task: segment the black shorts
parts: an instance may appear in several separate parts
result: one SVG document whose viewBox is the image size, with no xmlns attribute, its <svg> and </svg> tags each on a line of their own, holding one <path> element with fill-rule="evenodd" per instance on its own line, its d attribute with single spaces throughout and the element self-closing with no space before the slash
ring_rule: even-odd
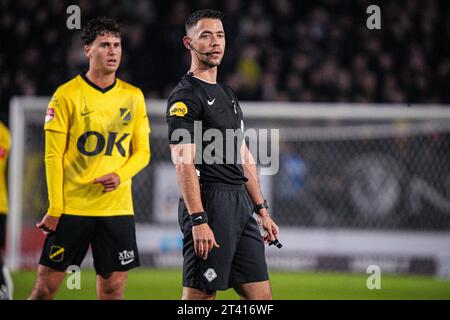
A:
<svg viewBox="0 0 450 320">
<path fill-rule="evenodd" d="M 208 216 L 208 223 L 214 233 L 215 239 L 221 248 L 215 248 L 208 254 L 208 258 L 204 260 L 195 254 L 191 223 L 184 201 L 180 198 L 179 209 L 179 221 L 183 236 L 183 286 L 208 291 L 224 290 L 233 287 L 237 284 L 264 281 L 269 279 L 265 256 L 265 247 L 256 221 L 252 215 L 252 205 L 244 186 L 220 185 L 209 187 L 202 186 L 201 191 L 202 202 Z"/>
<path fill-rule="evenodd" d="M 7 215 L 2 213 L 0 213 L 0 255 L 4 249 L 6 238 L 6 223 Z"/>
<path fill-rule="evenodd" d="M 98 217 L 92 217 L 68 215 L 63 214 L 60 219 L 59 223 L 55 232 L 49 234 L 46 239 L 41 255 L 40 264 L 59 271 L 64 271 L 71 265 L 80 266 L 87 252 L 90 244 L 91 246 L 95 269 L 97 274 L 102 275 L 107 275 L 114 271 L 126 271 L 140 265 L 138 251 L 136 242 L 134 216 L 130 215 L 120 216 Z"/>
</svg>

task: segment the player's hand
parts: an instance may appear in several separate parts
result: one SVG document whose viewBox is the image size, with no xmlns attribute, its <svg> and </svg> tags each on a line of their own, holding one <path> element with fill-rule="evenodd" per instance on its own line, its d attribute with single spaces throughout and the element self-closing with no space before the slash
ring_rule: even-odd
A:
<svg viewBox="0 0 450 320">
<path fill-rule="evenodd" d="M 279 234 L 279 228 L 277 224 L 273 221 L 271 217 L 268 213 L 267 210 L 260 210 L 262 211 L 260 217 L 259 215 L 261 225 L 266 233 L 264 237 L 264 241 L 267 242 L 273 241 L 278 238 Z"/>
<path fill-rule="evenodd" d="M 208 223 L 204 223 L 192 227 L 192 231 L 194 243 L 194 247 L 196 255 L 206 260 L 208 256 L 208 254 L 214 247 L 218 248 L 220 247 L 217 243 L 215 239 L 214 234 L 210 227 L 209 227 Z"/>
<path fill-rule="evenodd" d="M 102 184 L 104 188 L 102 192 L 110 192 L 116 190 L 120 184 L 120 176 L 113 172 L 98 178 L 94 179 L 94 184 Z"/>
<path fill-rule="evenodd" d="M 59 217 L 49 216 L 51 215 L 46 214 L 42 219 L 41 221 L 36 224 L 36 227 L 42 230 L 45 235 L 47 235 L 50 233 L 55 231 L 60 219 Z"/>
</svg>

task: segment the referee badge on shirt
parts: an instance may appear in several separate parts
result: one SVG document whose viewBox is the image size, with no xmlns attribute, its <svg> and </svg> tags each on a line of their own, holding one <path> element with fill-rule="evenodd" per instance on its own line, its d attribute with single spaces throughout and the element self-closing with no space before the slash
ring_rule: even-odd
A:
<svg viewBox="0 0 450 320">
<path fill-rule="evenodd" d="M 63 259 L 65 250 L 64 247 L 56 246 L 57 245 L 52 245 L 50 249 L 49 256 L 50 260 L 54 261 L 55 262 L 61 262 Z"/>
<path fill-rule="evenodd" d="M 45 119 L 45 121 L 46 123 L 50 121 L 54 118 L 55 114 L 54 108 L 48 108 L 46 112 Z"/>
<path fill-rule="evenodd" d="M 169 114 L 170 116 L 174 116 L 183 117 L 188 113 L 188 109 L 186 104 L 182 102 L 176 102 L 170 107 Z"/>
</svg>

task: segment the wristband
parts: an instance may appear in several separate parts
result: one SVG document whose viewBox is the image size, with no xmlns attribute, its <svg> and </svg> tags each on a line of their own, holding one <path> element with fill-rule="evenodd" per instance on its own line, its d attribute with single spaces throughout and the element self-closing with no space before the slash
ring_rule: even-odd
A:
<svg viewBox="0 0 450 320">
<path fill-rule="evenodd" d="M 206 213 L 207 212 L 200 212 L 196 213 L 193 213 L 189 215 L 189 216 L 191 222 L 191 226 L 194 226 L 209 222 L 208 221 L 208 217 Z"/>
<path fill-rule="evenodd" d="M 264 202 L 260 204 L 254 206 L 253 211 L 258 214 L 260 210 L 264 208 L 268 209 L 269 207 L 269 206 L 266 200 L 264 200 Z"/>
</svg>

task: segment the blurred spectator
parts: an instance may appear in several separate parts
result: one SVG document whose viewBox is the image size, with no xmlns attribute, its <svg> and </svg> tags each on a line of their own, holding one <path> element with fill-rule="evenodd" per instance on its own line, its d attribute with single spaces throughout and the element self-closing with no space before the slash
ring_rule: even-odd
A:
<svg viewBox="0 0 450 320">
<path fill-rule="evenodd" d="M 153 98 L 166 98 L 169 90 L 188 69 L 189 54 L 182 44 L 185 20 L 189 13 L 200 8 L 210 7 L 224 10 L 224 21 L 227 38 L 227 53 L 221 67 L 222 78 L 234 87 L 241 99 L 262 100 L 333 102 L 416 103 L 450 103 L 450 46 L 450 5 L 447 1 L 417 0 L 381 1 L 382 30 L 367 30 L 366 25 L 368 0 L 354 2 L 333 0 L 307 1 L 282 0 L 278 1 L 206 0 L 149 1 L 145 0 L 121 1 L 103 0 L 94 2 L 81 0 L 75 3 L 81 7 L 82 23 L 95 16 L 104 15 L 116 17 L 125 27 L 123 66 L 119 76 L 140 86 L 146 95 Z M 0 102 L 4 113 L 12 95 L 50 95 L 59 84 L 81 72 L 86 65 L 79 39 L 79 31 L 66 29 L 66 8 L 74 2 L 66 0 L 3 0 L 0 5 L 0 21 L 2 50 L 0 54 Z"/>
</svg>

